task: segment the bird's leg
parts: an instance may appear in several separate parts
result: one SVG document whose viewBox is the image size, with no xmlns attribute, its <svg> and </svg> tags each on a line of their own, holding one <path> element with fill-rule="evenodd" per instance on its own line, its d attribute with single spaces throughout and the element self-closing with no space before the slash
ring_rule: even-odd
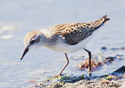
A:
<svg viewBox="0 0 125 88">
<path fill-rule="evenodd" d="M 66 58 L 66 63 L 62 70 L 59 72 L 59 74 L 54 77 L 62 76 L 61 75 L 61 74 L 66 67 L 69 63 L 68 57 L 66 52 L 65 54 Z"/>
<path fill-rule="evenodd" d="M 89 50 L 85 49 L 84 48 L 85 52 L 86 50 L 89 56 L 89 75 L 91 75 L 91 52 Z"/>
</svg>

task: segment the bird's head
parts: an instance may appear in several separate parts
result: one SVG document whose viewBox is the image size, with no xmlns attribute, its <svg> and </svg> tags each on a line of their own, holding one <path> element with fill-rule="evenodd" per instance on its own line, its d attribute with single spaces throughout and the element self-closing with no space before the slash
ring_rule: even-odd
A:
<svg viewBox="0 0 125 88">
<path fill-rule="evenodd" d="M 42 34 L 41 31 L 31 31 L 29 32 L 25 35 L 24 40 L 25 48 L 21 58 L 19 59 L 22 60 L 25 55 L 30 49 L 34 49 L 39 47 L 43 45 L 42 42 L 40 42 Z"/>
</svg>

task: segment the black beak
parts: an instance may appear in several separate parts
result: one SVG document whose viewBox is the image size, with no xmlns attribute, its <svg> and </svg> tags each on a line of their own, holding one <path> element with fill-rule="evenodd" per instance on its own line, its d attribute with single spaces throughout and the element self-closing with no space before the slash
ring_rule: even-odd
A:
<svg viewBox="0 0 125 88">
<path fill-rule="evenodd" d="M 30 48 L 26 47 L 23 53 L 21 58 L 19 59 L 22 60 L 25 55 L 29 50 L 29 49 Z"/>
</svg>

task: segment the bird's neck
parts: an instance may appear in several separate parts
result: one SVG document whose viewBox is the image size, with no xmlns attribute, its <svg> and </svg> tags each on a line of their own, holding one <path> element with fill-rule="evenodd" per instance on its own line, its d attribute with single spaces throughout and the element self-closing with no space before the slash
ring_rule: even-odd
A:
<svg viewBox="0 0 125 88">
<path fill-rule="evenodd" d="M 50 35 L 49 31 L 45 30 L 40 30 L 42 34 L 41 37 L 41 42 L 44 42 L 44 45 L 43 46 L 47 47 L 51 46 L 51 48 L 53 44 L 54 45 L 56 41 L 54 40 L 55 38 L 51 35 Z"/>
</svg>

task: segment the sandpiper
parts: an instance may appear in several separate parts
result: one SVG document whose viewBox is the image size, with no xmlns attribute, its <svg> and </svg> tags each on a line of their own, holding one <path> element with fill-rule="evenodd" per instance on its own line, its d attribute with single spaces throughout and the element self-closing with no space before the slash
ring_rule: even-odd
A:
<svg viewBox="0 0 125 88">
<path fill-rule="evenodd" d="M 83 49 L 88 52 L 89 58 L 89 75 L 91 75 L 91 52 L 89 50 L 85 49 L 85 46 L 97 31 L 97 30 L 107 22 L 111 19 L 107 18 L 107 15 L 104 16 L 98 20 L 93 22 L 87 23 L 65 23 L 53 26 L 48 29 L 44 30 L 40 30 L 32 31 L 28 32 L 24 38 L 25 49 L 20 60 L 22 60 L 24 56 L 30 49 L 34 49 L 42 46 L 46 47 L 57 52 L 65 53 L 66 59 L 66 63 L 62 70 L 59 73 L 56 77 L 60 76 L 64 69 L 65 69 L 69 62 L 68 58 L 67 53 L 73 52 L 78 50 Z"/>
</svg>

